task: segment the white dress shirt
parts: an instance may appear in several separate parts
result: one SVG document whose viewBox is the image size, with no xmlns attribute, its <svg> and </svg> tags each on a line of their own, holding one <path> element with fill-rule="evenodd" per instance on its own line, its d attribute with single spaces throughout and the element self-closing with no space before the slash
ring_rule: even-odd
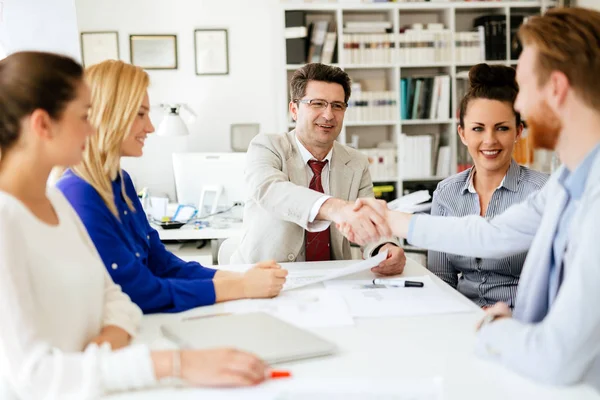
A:
<svg viewBox="0 0 600 400">
<path fill-rule="evenodd" d="M 323 187 L 324 193 L 313 205 L 309 214 L 308 232 L 320 232 L 326 230 L 332 222 L 324 220 L 316 220 L 316 218 L 322 205 L 331 197 L 330 192 L 330 184 L 329 180 L 330 174 L 330 167 L 333 151 L 333 147 L 326 156 L 324 160 L 317 160 L 306 148 L 299 140 L 297 136 L 295 136 L 296 142 L 305 165 L 305 168 L 307 176 L 307 185 L 308 187 L 314 175 L 311 167 L 309 166 L 308 161 L 312 160 L 321 161 L 327 161 L 321 173 L 321 182 Z M 305 261 L 305 252 L 303 248 L 295 261 Z"/>
<path fill-rule="evenodd" d="M 111 279 L 85 229 L 69 203 L 56 188 L 48 188 L 48 196 L 59 219 L 58 225 L 51 226 L 38 219 L 19 200 L 4 192 L 0 192 L 0 295 L 0 315 L 3 323 L 0 332 L 0 397 L 47 399 L 83 399 L 96 398 L 107 392 L 145 387 L 156 383 L 149 350 L 146 346 L 134 346 L 113 352 L 108 344 L 100 346 L 87 344 L 107 325 L 119 326 L 132 335 L 136 333 L 142 316 L 140 311 Z"/>
</svg>

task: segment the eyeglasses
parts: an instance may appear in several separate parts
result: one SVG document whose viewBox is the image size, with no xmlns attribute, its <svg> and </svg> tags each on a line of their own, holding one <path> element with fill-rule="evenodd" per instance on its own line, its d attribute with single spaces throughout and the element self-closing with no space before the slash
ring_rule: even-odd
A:
<svg viewBox="0 0 600 400">
<path fill-rule="evenodd" d="M 318 110 L 327 108 L 328 105 L 331 105 L 332 110 L 342 112 L 346 110 L 348 106 L 348 104 L 344 102 L 337 101 L 329 102 L 325 100 L 321 99 L 296 99 L 295 102 L 298 103 L 303 103 L 314 109 Z"/>
</svg>

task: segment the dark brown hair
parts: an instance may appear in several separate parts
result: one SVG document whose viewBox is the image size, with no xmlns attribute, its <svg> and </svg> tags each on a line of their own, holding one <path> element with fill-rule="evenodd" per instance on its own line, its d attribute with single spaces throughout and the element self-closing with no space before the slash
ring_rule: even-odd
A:
<svg viewBox="0 0 600 400">
<path fill-rule="evenodd" d="M 460 104 L 459 125 L 464 128 L 464 118 L 470 101 L 481 98 L 509 103 L 514 111 L 514 105 L 519 89 L 515 78 L 516 72 L 514 68 L 501 65 L 490 65 L 482 63 L 474 66 L 469 70 L 469 83 L 470 87 Z M 517 126 L 521 124 L 520 114 L 515 111 L 516 121 Z"/>
<path fill-rule="evenodd" d="M 0 61 L 0 153 L 5 153 L 18 139 L 21 127 L 21 120 L 37 109 L 43 109 L 55 120 L 59 119 L 67 104 L 76 97 L 78 84 L 83 81 L 83 68 L 75 61 L 67 57 L 49 53 L 39 52 L 17 52 Z"/>
<path fill-rule="evenodd" d="M 543 16 L 536 16 L 529 18 L 527 22 L 519 28 L 518 37 L 525 46 L 532 45 L 538 51 L 535 69 L 540 85 L 546 83 L 552 71 L 560 71 L 566 75 L 575 92 L 583 98 L 593 108 L 600 111 L 600 80 L 597 75 L 600 70 L 600 12 L 583 8 L 556 8 L 548 10 Z"/>
<path fill-rule="evenodd" d="M 351 94 L 351 80 L 347 73 L 340 68 L 319 63 L 309 63 L 295 71 L 290 82 L 290 88 L 291 100 L 293 101 L 301 99 L 306 93 L 306 86 L 310 80 L 341 84 L 345 93 L 345 102 L 347 103 Z"/>
</svg>

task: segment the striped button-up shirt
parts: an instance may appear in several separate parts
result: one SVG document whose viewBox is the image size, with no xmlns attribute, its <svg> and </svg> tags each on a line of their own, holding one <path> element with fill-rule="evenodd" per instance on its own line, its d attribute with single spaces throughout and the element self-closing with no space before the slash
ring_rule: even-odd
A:
<svg viewBox="0 0 600 400">
<path fill-rule="evenodd" d="M 432 251 L 428 251 L 428 268 L 439 277 L 480 306 L 489 306 L 501 301 L 513 308 L 520 274 L 527 252 L 500 259 L 480 259 Z M 480 206 L 479 197 L 473 186 L 474 167 L 441 181 L 433 195 L 432 215 L 452 216 L 480 215 Z M 501 184 L 492 195 L 486 211 L 485 218 L 490 219 L 503 212 L 512 205 L 523 201 L 531 194 L 539 190 L 547 181 L 548 175 L 520 166 L 513 160 Z"/>
</svg>

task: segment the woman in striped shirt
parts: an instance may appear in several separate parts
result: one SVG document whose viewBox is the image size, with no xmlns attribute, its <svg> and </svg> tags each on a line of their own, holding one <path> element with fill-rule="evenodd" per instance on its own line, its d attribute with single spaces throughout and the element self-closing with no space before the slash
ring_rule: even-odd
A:
<svg viewBox="0 0 600 400">
<path fill-rule="evenodd" d="M 479 64 L 469 70 L 470 89 L 460 103 L 460 118 L 458 133 L 473 160 L 474 167 L 441 181 L 433 195 L 432 215 L 451 216 L 459 217 L 476 214 L 490 219 L 504 211 L 512 205 L 522 201 L 542 187 L 548 179 L 547 175 L 518 165 L 512 158 L 513 149 L 523 130 L 523 125 L 513 106 L 518 92 L 514 69 L 506 66 Z M 490 306 L 501 300 L 513 308 L 519 277 L 527 253 L 520 254 L 501 259 L 480 259 L 433 251 L 428 251 L 428 269 L 481 307 Z"/>
</svg>

